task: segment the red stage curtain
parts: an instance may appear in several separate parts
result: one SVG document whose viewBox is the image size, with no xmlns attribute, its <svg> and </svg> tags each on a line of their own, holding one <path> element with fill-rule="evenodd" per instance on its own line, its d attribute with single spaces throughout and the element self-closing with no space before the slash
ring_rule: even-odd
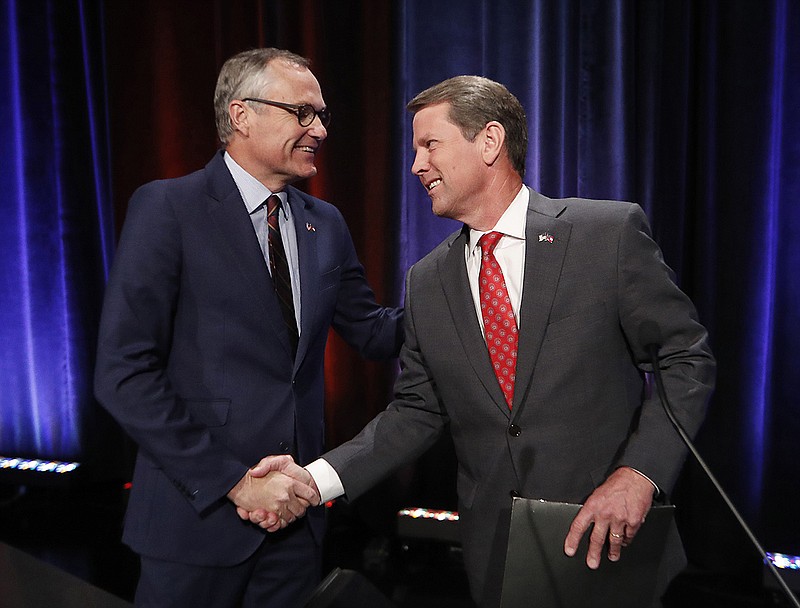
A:
<svg viewBox="0 0 800 608">
<path fill-rule="evenodd" d="M 338 206 L 348 222 L 362 263 L 380 302 L 396 305 L 394 266 L 395 236 L 393 211 L 396 188 L 392 182 L 391 121 L 391 29 L 389 4 L 355 0 L 330 3 L 308 0 L 291 2 L 249 0 L 233 3 L 217 0 L 174 2 L 141 0 L 108 3 L 106 10 L 106 35 L 109 108 L 112 146 L 112 174 L 117 230 L 121 227 L 129 197 L 138 186 L 151 180 L 179 176 L 203 167 L 217 148 L 212 102 L 216 76 L 225 59 L 242 50 L 262 46 L 281 46 L 309 58 L 334 116 L 318 162 L 319 174 L 299 187 Z M 333 333 L 326 356 L 327 379 L 328 444 L 334 446 L 351 437 L 387 403 L 394 372 L 394 363 L 366 363 Z"/>
</svg>

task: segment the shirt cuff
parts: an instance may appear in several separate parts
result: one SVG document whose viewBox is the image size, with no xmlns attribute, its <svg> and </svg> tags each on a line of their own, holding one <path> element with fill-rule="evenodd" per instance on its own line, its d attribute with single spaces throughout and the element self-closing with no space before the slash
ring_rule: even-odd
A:
<svg viewBox="0 0 800 608">
<path fill-rule="evenodd" d="M 345 494 L 341 480 L 332 466 L 328 462 L 321 458 L 310 463 L 304 467 L 313 478 L 321 497 L 321 505 Z"/>
<path fill-rule="evenodd" d="M 632 467 L 628 467 L 633 471 L 638 474 L 644 478 L 652 484 L 654 488 L 654 496 L 660 495 L 660 489 L 656 483 L 646 475 L 640 471 Z"/>
</svg>

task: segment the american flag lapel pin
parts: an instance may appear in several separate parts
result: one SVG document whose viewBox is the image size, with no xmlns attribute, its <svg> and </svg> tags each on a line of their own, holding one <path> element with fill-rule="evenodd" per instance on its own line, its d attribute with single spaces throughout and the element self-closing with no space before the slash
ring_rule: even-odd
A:
<svg viewBox="0 0 800 608">
<path fill-rule="evenodd" d="M 551 244 L 554 243 L 555 239 L 548 231 L 544 233 L 538 235 L 538 240 L 541 244 L 541 242 L 546 242 Z"/>
<path fill-rule="evenodd" d="M 315 232 L 316 230 L 314 226 L 310 223 L 308 222 L 307 221 L 306 226 L 307 231 L 311 232 Z"/>
</svg>

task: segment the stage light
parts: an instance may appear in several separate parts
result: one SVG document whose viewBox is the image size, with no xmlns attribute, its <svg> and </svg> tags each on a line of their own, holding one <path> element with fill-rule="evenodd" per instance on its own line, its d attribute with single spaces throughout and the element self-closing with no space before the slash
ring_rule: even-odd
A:
<svg viewBox="0 0 800 608">
<path fill-rule="evenodd" d="M 458 533 L 458 527 L 459 516 L 457 512 L 424 508 L 407 508 L 399 511 L 397 515 L 397 525 L 398 535 L 402 537 L 439 540 L 445 541 L 455 544 L 460 543 L 460 537 Z"/>
<path fill-rule="evenodd" d="M 0 470 L 39 473 L 57 475 L 62 475 L 74 472 L 79 468 L 80 463 L 76 462 L 67 462 L 50 460 L 21 458 L 0 456 Z"/>
<path fill-rule="evenodd" d="M 767 557 L 775 567 L 790 589 L 796 592 L 800 590 L 800 556 L 796 556 L 780 553 L 765 552 Z M 779 589 L 778 581 L 775 580 L 774 576 L 770 573 L 765 559 L 764 572 L 764 583 L 767 588 L 774 589 Z"/>
<path fill-rule="evenodd" d="M 459 516 L 457 512 L 422 508 L 406 508 L 398 512 L 398 517 L 410 517 L 414 519 L 422 518 L 425 519 L 433 519 L 439 521 L 459 521 Z"/>
</svg>

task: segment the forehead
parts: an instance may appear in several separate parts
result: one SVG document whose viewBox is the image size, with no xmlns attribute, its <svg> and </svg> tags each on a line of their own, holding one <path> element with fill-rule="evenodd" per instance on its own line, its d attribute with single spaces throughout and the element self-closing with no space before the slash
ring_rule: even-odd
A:
<svg viewBox="0 0 800 608">
<path fill-rule="evenodd" d="M 424 107 L 414 115 L 413 122 L 413 137 L 415 145 L 421 145 L 430 139 L 436 139 L 451 138 L 457 135 L 461 135 L 460 129 L 449 119 L 450 104 L 446 102 Z"/>
<path fill-rule="evenodd" d="M 278 101 L 283 101 L 291 103 L 310 103 L 318 107 L 324 107 L 320 85 L 310 69 L 281 60 L 274 60 L 268 64 L 265 70 L 268 82 L 262 94 Z"/>
</svg>

